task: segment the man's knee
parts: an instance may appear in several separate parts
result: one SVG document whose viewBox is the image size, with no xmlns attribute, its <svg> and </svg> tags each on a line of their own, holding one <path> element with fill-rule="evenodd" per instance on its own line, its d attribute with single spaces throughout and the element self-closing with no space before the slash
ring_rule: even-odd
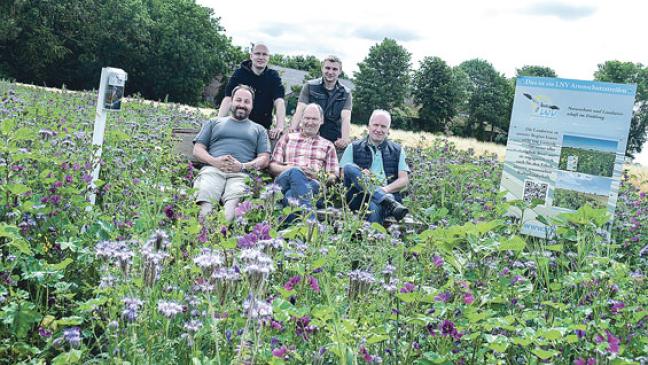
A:
<svg viewBox="0 0 648 365">
<path fill-rule="evenodd" d="M 355 164 L 347 164 L 343 167 L 343 171 L 346 177 L 348 175 L 351 176 L 357 176 L 361 173 L 361 169 Z"/>
</svg>

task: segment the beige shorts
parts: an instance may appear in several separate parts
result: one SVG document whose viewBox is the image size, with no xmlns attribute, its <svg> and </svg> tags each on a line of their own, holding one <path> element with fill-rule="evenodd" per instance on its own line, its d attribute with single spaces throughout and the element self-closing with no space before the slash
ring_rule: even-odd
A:
<svg viewBox="0 0 648 365">
<path fill-rule="evenodd" d="M 234 199 L 240 198 L 245 195 L 249 190 L 247 183 L 248 175 L 240 172 L 232 173 L 224 172 L 212 166 L 204 166 L 200 171 L 194 183 L 194 187 L 197 191 L 196 202 L 209 202 L 216 204 L 221 200 L 224 202 Z"/>
</svg>

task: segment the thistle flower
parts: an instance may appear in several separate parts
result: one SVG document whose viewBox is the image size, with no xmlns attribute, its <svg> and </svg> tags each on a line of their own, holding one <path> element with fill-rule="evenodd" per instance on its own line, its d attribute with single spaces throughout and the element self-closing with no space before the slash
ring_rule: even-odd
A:
<svg viewBox="0 0 648 365">
<path fill-rule="evenodd" d="M 223 265 L 224 261 L 221 255 L 217 253 L 212 252 L 212 250 L 208 248 L 203 248 L 201 254 L 195 257 L 193 261 L 196 265 L 202 269 L 206 276 L 210 276 L 213 270 Z"/>
<path fill-rule="evenodd" d="M 142 301 L 136 298 L 126 297 L 122 300 L 124 304 L 124 309 L 122 312 L 122 318 L 129 322 L 133 322 L 137 319 L 138 311 L 144 303 Z"/>
<path fill-rule="evenodd" d="M 79 347 L 81 342 L 80 331 L 79 327 L 72 327 L 68 328 L 65 328 L 63 332 L 63 339 L 73 348 L 75 348 Z"/>
<path fill-rule="evenodd" d="M 297 284 L 301 281 L 301 277 L 298 275 L 296 275 L 292 277 L 284 284 L 283 288 L 288 291 L 292 291 Z"/>
<path fill-rule="evenodd" d="M 286 346 L 284 345 L 279 348 L 273 349 L 272 351 L 272 355 L 276 357 L 284 359 L 286 357 L 288 350 Z"/>
<path fill-rule="evenodd" d="M 247 317 L 255 319 L 258 318 L 262 319 L 266 319 L 272 316 L 272 305 L 264 301 L 259 301 L 252 297 L 249 297 L 244 301 L 243 306 L 244 311 Z"/>
<path fill-rule="evenodd" d="M 202 321 L 195 319 L 190 320 L 184 323 L 183 328 L 189 333 L 194 334 L 199 331 L 202 327 L 203 325 Z"/>
<path fill-rule="evenodd" d="M 400 293 L 410 293 L 414 291 L 416 287 L 415 286 L 414 284 L 410 282 L 406 282 L 402 288 L 400 289 Z"/>
<path fill-rule="evenodd" d="M 433 256 L 433 264 L 434 264 L 436 268 L 440 268 L 443 266 L 444 262 L 443 258 L 440 256 L 437 255 Z"/>
<path fill-rule="evenodd" d="M 314 292 L 319 293 L 320 293 L 320 289 L 318 281 L 314 276 L 309 276 L 308 281 L 309 281 L 309 285 Z"/>
<path fill-rule="evenodd" d="M 169 301 L 160 300 L 158 303 L 158 308 L 159 312 L 169 319 L 174 317 L 178 314 L 183 312 L 183 306 L 175 302 Z"/>
<path fill-rule="evenodd" d="M 349 291 L 349 297 L 351 301 L 361 296 L 363 296 L 368 292 L 370 288 L 375 282 L 374 276 L 370 272 L 358 270 L 352 270 L 348 275 L 350 280 Z"/>
</svg>

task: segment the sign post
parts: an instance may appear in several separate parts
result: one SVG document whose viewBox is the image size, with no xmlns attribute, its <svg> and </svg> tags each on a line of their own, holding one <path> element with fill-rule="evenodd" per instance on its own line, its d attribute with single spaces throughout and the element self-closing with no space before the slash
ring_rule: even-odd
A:
<svg viewBox="0 0 648 365">
<path fill-rule="evenodd" d="M 96 148 L 93 160 L 93 166 L 91 188 L 89 199 L 91 205 L 94 205 L 96 200 L 96 181 L 99 177 L 102 151 L 106 121 L 107 111 L 112 110 L 120 110 L 123 96 L 125 83 L 127 79 L 127 73 L 121 69 L 108 67 L 102 69 L 98 94 L 92 143 L 94 149 Z"/>
<path fill-rule="evenodd" d="M 505 191 L 507 200 L 522 200 L 527 208 L 516 214 L 522 218 L 522 233 L 539 237 L 548 238 L 553 236 L 553 230 L 538 220 L 539 216 L 550 217 L 565 212 L 571 212 L 586 204 L 594 208 L 605 209 L 613 216 L 615 211 L 637 85 L 629 85 L 555 78 L 519 77 L 517 81 L 501 184 L 501 190 Z"/>
</svg>

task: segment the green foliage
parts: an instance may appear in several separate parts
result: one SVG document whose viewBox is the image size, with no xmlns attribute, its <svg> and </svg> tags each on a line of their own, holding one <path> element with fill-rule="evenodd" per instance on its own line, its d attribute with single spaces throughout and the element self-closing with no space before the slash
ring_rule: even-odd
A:
<svg viewBox="0 0 648 365">
<path fill-rule="evenodd" d="M 272 54 L 269 63 L 272 64 L 284 67 L 291 68 L 308 72 L 307 79 L 318 78 L 321 74 L 321 63 L 319 59 L 312 55 L 304 55 L 290 56 L 278 54 Z"/>
<path fill-rule="evenodd" d="M 516 77 L 525 76 L 548 77 L 557 77 L 556 72 L 552 68 L 544 66 L 532 65 L 526 65 L 521 68 L 516 69 Z"/>
<path fill-rule="evenodd" d="M 419 69 L 415 71 L 413 78 L 413 94 L 415 103 L 421 106 L 419 113 L 419 121 L 417 130 L 436 132 L 442 132 L 447 131 L 447 124 L 456 114 L 462 102 L 462 96 L 466 94 L 459 88 L 462 86 L 460 78 L 466 75 L 461 72 L 456 72 L 451 68 L 439 57 L 426 57 L 421 61 Z"/>
<path fill-rule="evenodd" d="M 626 152 L 626 156 L 633 156 L 641 151 L 648 137 L 647 133 L 648 123 L 648 67 L 638 63 L 615 61 L 607 61 L 598 65 L 598 69 L 594 74 L 595 80 L 608 82 L 621 83 L 633 83 L 637 84 L 637 92 L 635 100 L 635 109 L 631 121 L 630 130 Z"/>
<path fill-rule="evenodd" d="M 109 66 L 123 68 L 129 75 L 126 93 L 138 93 L 150 99 L 164 99 L 193 104 L 200 100 L 203 88 L 214 76 L 227 73 L 241 53 L 231 43 L 211 10 L 187 0 L 160 1 L 128 0 L 111 0 L 107 1 L 89 0 L 76 1 L 70 0 L 30 2 L 14 0 L 2 4 L 2 28 L 6 32 L 0 32 L 0 68 L 20 82 L 60 86 L 64 84 L 73 89 L 92 89 L 97 87 L 101 67 Z"/>
<path fill-rule="evenodd" d="M 385 38 L 382 42 L 371 47 L 368 55 L 362 62 L 358 64 L 359 70 L 354 76 L 355 88 L 353 96 L 354 110 L 353 120 L 364 124 L 374 109 L 382 109 L 390 111 L 403 105 L 405 98 L 409 93 L 411 66 L 410 61 L 411 57 L 410 53 L 393 39 Z M 393 127 L 398 128 L 395 124 Z"/>
<path fill-rule="evenodd" d="M 502 165 L 495 156 L 477 156 L 439 138 L 417 148 L 407 148 L 412 175 L 406 202 L 420 227 L 368 225 L 344 206 L 332 206 L 344 190 L 338 183 L 320 191 L 328 213 L 319 223 L 306 219 L 287 226 L 282 218 L 298 209 L 277 205 L 282 193 L 255 184 L 239 208 L 235 224 L 226 225 L 218 215 L 200 224 L 191 186 L 196 172 L 183 157 L 172 152 L 171 128 L 197 125 L 205 116 L 178 106 L 130 100 L 108 119 L 97 205 L 89 209 L 86 199 L 93 152 L 90 147 L 95 93 L 51 92 L 0 82 L 0 364 L 27 363 L 69 363 L 318 364 L 378 362 L 400 364 L 454 364 L 537 363 L 544 359 L 562 364 L 595 357 L 601 363 L 627 363 L 646 354 L 646 251 L 642 238 L 647 235 L 648 201 L 628 180 L 622 181 L 610 243 L 601 232 L 611 221 L 607 210 L 586 206 L 551 219 L 557 236 L 550 240 L 519 235 L 523 223 L 504 214 L 509 206 L 499 188 Z M 267 177 L 254 176 L 262 185 Z"/>
<path fill-rule="evenodd" d="M 506 78 L 495 70 L 491 64 L 484 60 L 478 59 L 473 59 L 462 63 L 458 66 L 467 74 L 470 80 L 470 85 L 468 91 L 468 106 L 469 118 L 464 130 L 464 135 L 476 138 L 483 141 L 487 140 L 502 143 L 506 141 L 506 136 L 510 119 L 514 90 Z M 487 137 L 486 130 L 491 130 Z"/>
</svg>

